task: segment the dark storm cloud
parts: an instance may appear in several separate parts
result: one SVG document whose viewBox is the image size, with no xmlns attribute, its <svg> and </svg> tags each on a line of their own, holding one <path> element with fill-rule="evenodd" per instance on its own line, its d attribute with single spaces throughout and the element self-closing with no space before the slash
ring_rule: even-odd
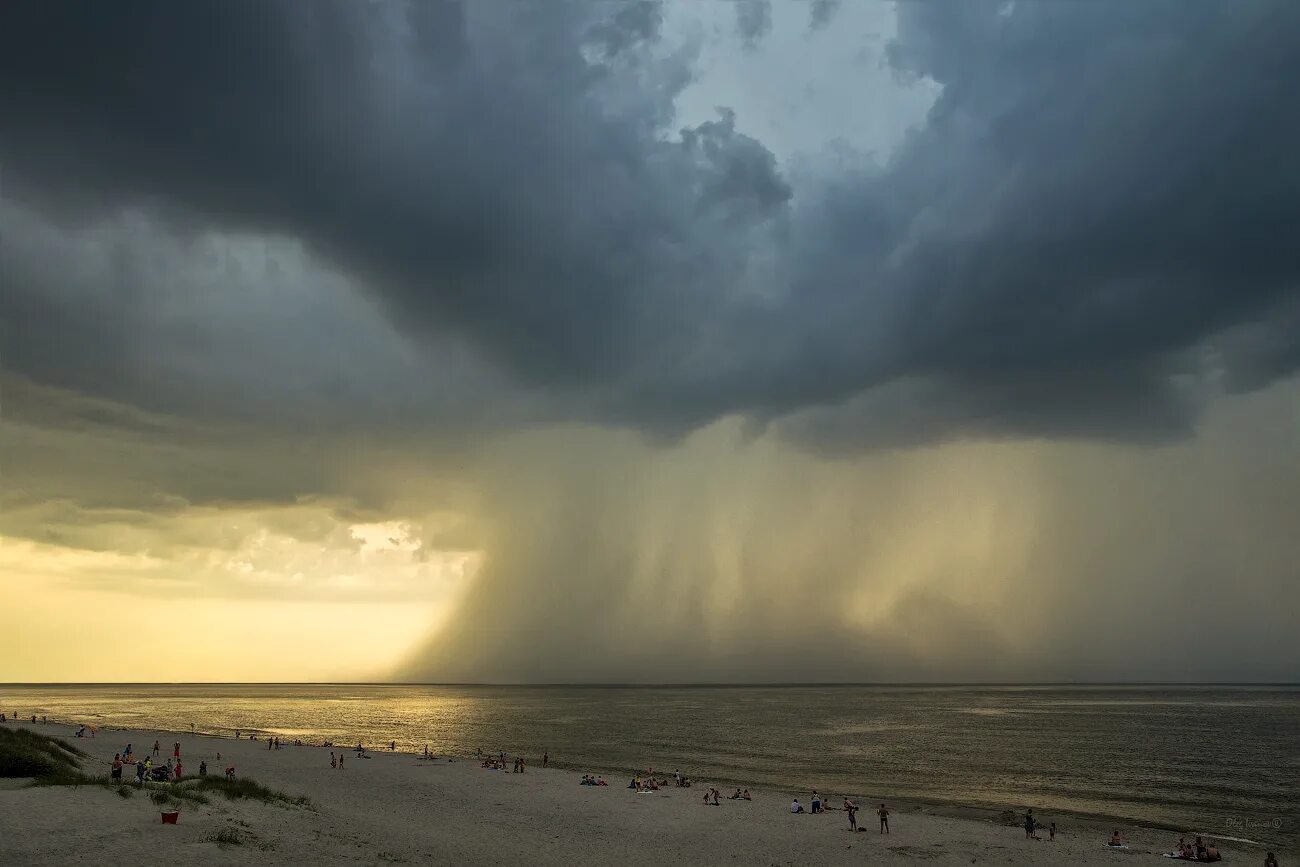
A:
<svg viewBox="0 0 1300 867">
<path fill-rule="evenodd" d="M 814 29 L 826 26 L 830 21 L 840 6 L 841 0 L 811 0 L 810 7 L 810 26 Z"/>
<path fill-rule="evenodd" d="M 674 96 L 690 81 L 689 53 L 659 45 L 659 5 L 509 4 L 6 4 L 0 29 L 0 149 L 7 195 L 66 219 L 133 206 L 194 223 L 287 234 L 358 277 L 408 337 L 459 335 L 561 413 L 676 432 L 735 411 L 764 419 L 816 408 L 799 426 L 809 442 L 872 443 L 993 432 L 1158 438 L 1185 430 L 1198 404 L 1180 362 L 1238 334 L 1274 350 L 1217 352 L 1229 383 L 1267 383 L 1298 364 L 1282 317 L 1300 286 L 1300 163 L 1294 159 L 1300 119 L 1293 82 L 1300 71 L 1300 5 L 1280 0 L 1236 3 L 903 4 L 890 60 L 901 79 L 932 79 L 944 88 L 928 119 L 885 164 L 848 174 L 831 169 L 793 190 L 762 143 L 741 133 L 730 115 L 668 138 Z M 20 370 L 39 379 L 60 364 L 62 383 L 94 390 L 115 376 L 118 348 L 93 339 L 98 318 L 50 302 L 8 273 L 0 306 Z M 738 28 L 752 42 L 771 26 L 767 3 L 737 4 Z M 69 354 L 55 359 L 33 347 L 58 330 Z M 886 423 L 869 408 L 904 404 Z"/>
<path fill-rule="evenodd" d="M 755 44 L 770 32 L 772 25 L 772 13 L 770 0 L 735 0 L 734 4 L 736 15 L 737 30 L 743 42 L 751 46 Z"/>
</svg>

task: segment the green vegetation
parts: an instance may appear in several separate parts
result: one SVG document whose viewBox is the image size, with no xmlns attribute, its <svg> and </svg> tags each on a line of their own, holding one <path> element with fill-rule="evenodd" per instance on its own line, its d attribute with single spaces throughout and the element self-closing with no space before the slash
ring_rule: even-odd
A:
<svg viewBox="0 0 1300 867">
<path fill-rule="evenodd" d="M 80 769 L 80 759 L 87 757 L 85 752 L 57 738 L 39 734 L 24 728 L 13 729 L 3 728 L 0 732 L 0 778 L 15 778 L 32 777 L 39 783 L 62 784 L 81 782 L 85 776 Z"/>
<path fill-rule="evenodd" d="M 239 830 L 233 827 L 227 827 L 209 836 L 207 839 L 220 845 L 242 845 L 244 841 L 243 836 Z"/>
<path fill-rule="evenodd" d="M 128 785 L 110 779 L 107 773 L 87 774 L 81 768 L 81 759 L 91 758 L 84 751 L 57 738 L 36 733 L 24 728 L 12 729 L 0 728 L 0 778 L 32 778 L 34 785 L 97 785 L 112 789 L 122 798 L 130 798 L 136 788 L 145 788 L 152 802 L 161 807 L 210 804 L 209 794 L 220 794 L 231 800 L 254 800 L 269 804 L 312 808 L 311 800 L 303 796 L 295 797 L 248 779 L 228 780 L 220 776 L 187 776 L 172 782 L 147 781 L 142 785 Z"/>
<path fill-rule="evenodd" d="M 312 807 L 310 799 L 304 796 L 292 796 L 280 791 L 271 789 L 252 780 L 242 779 L 231 781 L 219 776 L 208 776 L 204 777 L 185 777 L 180 782 L 184 789 L 195 793 L 220 793 L 230 800 L 249 799 L 282 806 L 293 806 Z"/>
</svg>

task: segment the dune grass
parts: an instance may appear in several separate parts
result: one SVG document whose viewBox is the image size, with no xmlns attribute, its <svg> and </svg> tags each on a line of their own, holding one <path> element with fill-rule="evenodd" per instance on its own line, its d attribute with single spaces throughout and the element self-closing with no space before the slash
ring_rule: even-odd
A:
<svg viewBox="0 0 1300 867">
<path fill-rule="evenodd" d="M 254 800 L 282 806 L 299 806 L 311 808 L 312 804 L 309 798 L 302 796 L 292 796 L 281 791 L 275 790 L 249 779 L 243 778 L 231 781 L 222 776 L 186 777 L 180 781 L 185 788 L 196 793 L 208 793 L 224 795 L 228 800 Z"/>
<path fill-rule="evenodd" d="M 53 783 L 74 781 L 84 776 L 80 768 L 80 760 L 88 757 L 85 752 L 57 738 L 37 733 L 25 728 L 0 728 L 0 778 L 32 778 L 38 782 Z"/>
<path fill-rule="evenodd" d="M 24 728 L 12 729 L 0 728 L 0 778 L 29 778 L 38 786 L 66 786 L 97 785 L 112 789 L 123 798 L 131 797 L 135 789 L 142 788 L 149 793 L 149 798 L 160 807 L 210 804 L 210 795 L 219 794 L 230 800 L 252 800 L 274 805 L 312 808 L 311 800 L 304 796 L 293 796 L 247 779 L 228 780 L 222 776 L 186 776 L 174 781 L 160 782 L 147 780 L 142 785 L 111 780 L 107 774 L 89 774 L 82 770 L 81 761 L 90 757 L 86 752 L 55 737 L 40 734 Z"/>
</svg>

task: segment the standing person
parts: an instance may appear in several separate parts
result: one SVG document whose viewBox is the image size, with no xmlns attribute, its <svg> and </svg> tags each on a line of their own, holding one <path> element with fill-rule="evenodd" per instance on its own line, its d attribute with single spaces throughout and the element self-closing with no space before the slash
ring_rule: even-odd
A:
<svg viewBox="0 0 1300 867">
<path fill-rule="evenodd" d="M 144 760 L 137 760 L 136 765 L 136 778 L 138 784 L 142 785 L 145 777 L 145 764 Z"/>
<path fill-rule="evenodd" d="M 173 754 L 174 758 L 179 759 L 181 754 L 181 748 L 179 742 L 174 742 L 174 750 Z"/>
<path fill-rule="evenodd" d="M 395 751 L 395 741 L 390 741 L 390 751 Z"/>
<path fill-rule="evenodd" d="M 843 803 L 843 808 L 847 814 L 851 832 L 857 832 L 856 813 L 859 809 L 855 803 L 846 797 Z"/>
<path fill-rule="evenodd" d="M 1032 813 L 1032 809 L 1028 809 L 1024 818 L 1024 827 L 1027 839 L 1033 837 L 1036 826 L 1036 821 Z"/>
<path fill-rule="evenodd" d="M 881 803 L 878 810 L 878 814 L 880 821 L 880 834 L 886 834 L 890 833 L 888 818 L 891 812 L 884 803 Z"/>
<path fill-rule="evenodd" d="M 1270 851 L 1266 854 L 1266 858 L 1264 862 L 1264 867 L 1278 867 L 1278 862 L 1274 853 Z"/>
<path fill-rule="evenodd" d="M 542 767 L 545 768 L 547 767 L 549 759 L 549 753 L 544 751 Z"/>
<path fill-rule="evenodd" d="M 123 763 L 120 754 L 116 754 L 112 763 L 112 768 L 110 777 L 114 781 L 120 782 L 121 779 Z"/>
<path fill-rule="evenodd" d="M 153 747 L 153 754 L 156 756 L 160 755 L 160 743 L 157 739 Z"/>
<path fill-rule="evenodd" d="M 335 754 L 332 750 L 330 756 L 330 767 L 334 770 L 337 766 L 337 762 Z"/>
<path fill-rule="evenodd" d="M 344 767 L 344 753 L 340 751 L 338 758 L 338 769 L 343 771 Z"/>
<path fill-rule="evenodd" d="M 1054 841 L 1056 832 L 1056 826 L 1054 821 L 1049 824 L 1049 841 Z"/>
<path fill-rule="evenodd" d="M 174 776 L 177 781 L 182 777 L 183 773 L 183 766 L 179 758 L 176 762 L 174 770 Z"/>
<path fill-rule="evenodd" d="M 200 762 L 199 771 L 199 777 L 205 777 L 207 772 L 207 766 L 205 760 Z"/>
</svg>

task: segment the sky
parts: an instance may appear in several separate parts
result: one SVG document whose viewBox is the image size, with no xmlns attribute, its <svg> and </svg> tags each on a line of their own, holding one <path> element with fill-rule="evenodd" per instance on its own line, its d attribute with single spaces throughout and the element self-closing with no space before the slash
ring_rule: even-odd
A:
<svg viewBox="0 0 1300 867">
<path fill-rule="evenodd" d="M 489 0 L 50 3 L 21 0 L 0 6 L 0 593 L 0 681 L 882 682 L 1300 681 L 1300 207 L 1300 5 L 1290 0 L 892 3 L 827 0 Z"/>
</svg>

